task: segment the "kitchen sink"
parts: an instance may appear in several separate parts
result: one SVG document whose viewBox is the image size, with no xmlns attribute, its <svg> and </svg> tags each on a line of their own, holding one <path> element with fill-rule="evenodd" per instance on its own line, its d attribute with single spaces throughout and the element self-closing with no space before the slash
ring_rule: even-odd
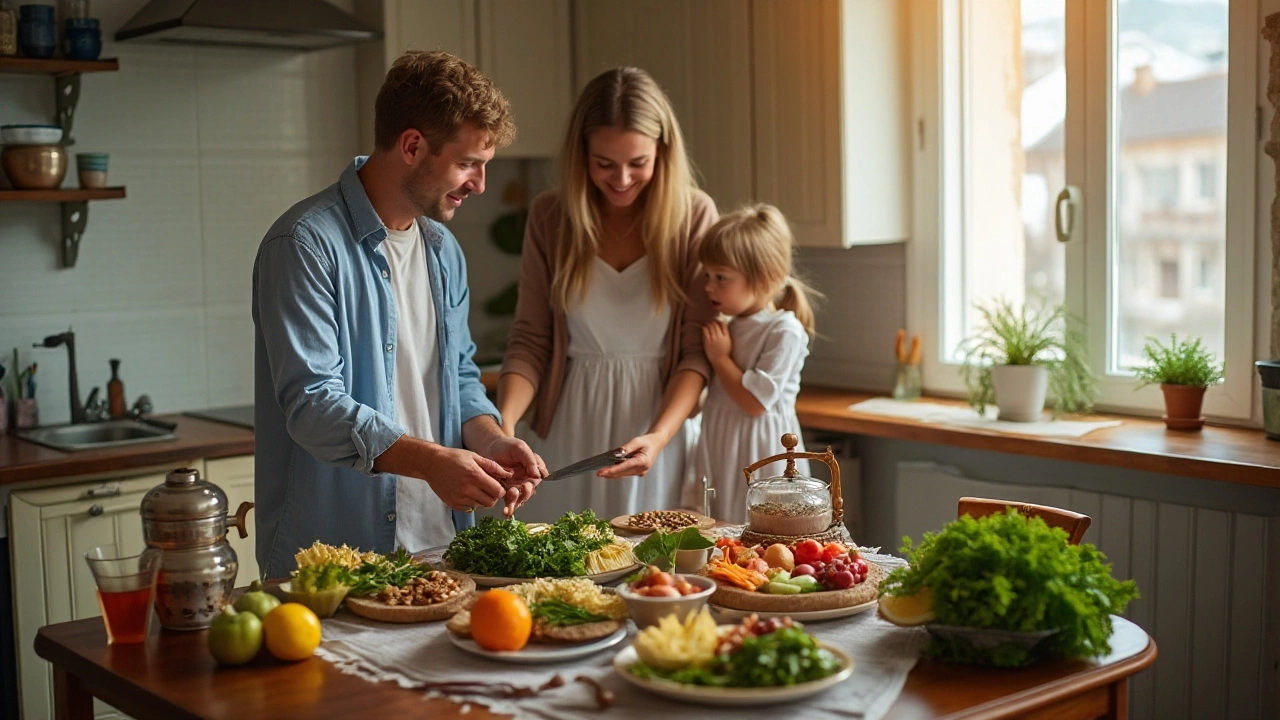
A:
<svg viewBox="0 0 1280 720">
<path fill-rule="evenodd" d="M 125 419 L 38 428 L 17 433 L 21 439 L 63 451 L 74 451 L 106 448 L 177 439 L 173 431 L 138 421 Z"/>
</svg>

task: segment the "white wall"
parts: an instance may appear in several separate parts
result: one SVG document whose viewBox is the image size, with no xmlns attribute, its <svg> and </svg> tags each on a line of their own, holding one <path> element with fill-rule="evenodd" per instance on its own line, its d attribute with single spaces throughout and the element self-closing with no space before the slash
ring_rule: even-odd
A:
<svg viewBox="0 0 1280 720">
<path fill-rule="evenodd" d="M 82 397 L 109 378 L 108 358 L 118 356 L 129 402 L 140 393 L 150 394 L 158 410 L 173 411 L 252 400 L 252 325 L 249 307 L 250 275 L 255 249 L 270 223 L 291 204 L 333 182 L 356 151 L 354 55 L 350 47 L 309 54 L 257 50 L 168 47 L 106 42 L 103 57 L 119 57 L 120 72 L 83 75 L 72 152 L 110 152 L 109 184 L 128 186 L 128 199 L 90 203 L 87 229 L 76 268 L 59 269 L 60 215 L 56 203 L 0 203 L 0 349 L 8 359 L 16 345 L 26 362 L 40 363 L 38 397 L 44 423 L 68 420 L 65 350 L 31 349 L 32 342 L 73 325 L 76 335 Z M 0 75 L 0 123 L 48 122 L 54 111 L 53 80 L 48 76 Z M 107 38 L 145 2 L 141 0 L 95 4 Z M 77 185 L 73 166 L 63 186 Z"/>
</svg>

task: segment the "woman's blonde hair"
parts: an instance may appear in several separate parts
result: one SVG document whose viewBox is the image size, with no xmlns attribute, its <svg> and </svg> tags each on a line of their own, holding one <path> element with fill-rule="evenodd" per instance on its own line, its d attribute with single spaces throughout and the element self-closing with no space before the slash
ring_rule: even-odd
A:
<svg viewBox="0 0 1280 720">
<path fill-rule="evenodd" d="M 699 260 L 705 266 L 715 265 L 727 267 L 743 274 L 752 291 L 773 301 L 778 308 L 792 311 L 811 337 L 815 335 L 815 316 L 812 302 L 822 295 L 792 273 L 794 237 L 784 216 L 776 207 L 766 204 L 752 204 L 724 215 L 708 231 L 699 248 Z"/>
<path fill-rule="evenodd" d="M 624 67 L 609 70 L 595 77 L 584 89 L 572 114 L 560 156 L 560 199 L 563 208 L 558 255 L 551 291 L 552 306 L 565 311 L 584 299 L 601 236 L 600 205 L 605 201 L 589 178 L 588 138 L 595 130 L 608 127 L 639 132 L 655 140 L 657 146 L 653 176 L 637 201 L 643 203 L 638 229 L 650 264 L 650 281 L 656 309 L 687 300 L 674 253 L 674 239 L 689 220 L 692 190 L 696 189 L 682 134 L 669 99 L 650 75 L 639 68 Z"/>
</svg>

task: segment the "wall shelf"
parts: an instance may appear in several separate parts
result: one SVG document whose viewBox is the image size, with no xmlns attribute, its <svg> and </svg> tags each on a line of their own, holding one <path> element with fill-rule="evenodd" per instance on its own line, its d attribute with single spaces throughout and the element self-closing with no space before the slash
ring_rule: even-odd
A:
<svg viewBox="0 0 1280 720">
<path fill-rule="evenodd" d="M 69 146 L 75 143 L 72 134 L 74 115 L 80 92 L 80 74 L 88 72 L 112 72 L 120 70 L 118 60 L 113 58 L 90 61 L 84 61 L 61 58 L 16 58 L 0 57 L 0 73 L 15 74 L 42 74 L 54 77 L 56 108 L 56 121 L 63 131 L 61 145 Z M 87 223 L 88 200 L 122 199 L 126 195 L 124 186 L 98 189 L 11 190 L 0 190 L 0 202 L 57 202 L 61 204 L 62 226 L 62 267 L 69 268 L 76 264 L 80 242 Z"/>
<path fill-rule="evenodd" d="M 32 74 L 47 74 L 57 76 L 90 72 L 105 72 L 118 71 L 119 65 L 117 58 L 89 61 L 82 61 L 63 58 L 52 58 L 46 59 L 32 58 L 0 57 L 0 72 L 9 73 Z"/>
</svg>

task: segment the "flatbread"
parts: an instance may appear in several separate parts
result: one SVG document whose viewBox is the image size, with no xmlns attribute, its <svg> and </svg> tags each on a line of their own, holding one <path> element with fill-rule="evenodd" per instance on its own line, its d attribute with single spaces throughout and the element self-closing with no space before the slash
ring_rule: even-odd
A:
<svg viewBox="0 0 1280 720">
<path fill-rule="evenodd" d="M 875 600 L 879 597 L 878 587 L 888 574 L 874 563 L 868 563 L 868 578 L 850 589 L 823 591 L 793 595 L 776 595 L 758 591 L 752 592 L 720 580 L 715 580 L 717 587 L 708 602 L 714 605 L 737 610 L 778 613 L 832 610 L 860 605 Z"/>
<path fill-rule="evenodd" d="M 569 626 L 552 626 L 540 621 L 534 621 L 530 641 L 535 643 L 580 644 L 594 641 L 610 636 L 622 627 L 622 623 L 614 620 L 601 621 Z M 471 614 L 467 609 L 456 613 L 446 624 L 446 629 L 459 637 L 471 638 Z"/>
<path fill-rule="evenodd" d="M 363 598 L 347 597 L 345 601 L 348 610 L 354 614 L 378 621 L 392 623 L 412 623 L 444 620 L 453 616 L 469 604 L 476 587 L 474 581 L 466 574 L 450 571 L 446 571 L 459 585 L 461 592 L 445 602 L 431 605 L 418 606 L 410 605 L 389 605 L 374 598 Z"/>
</svg>

